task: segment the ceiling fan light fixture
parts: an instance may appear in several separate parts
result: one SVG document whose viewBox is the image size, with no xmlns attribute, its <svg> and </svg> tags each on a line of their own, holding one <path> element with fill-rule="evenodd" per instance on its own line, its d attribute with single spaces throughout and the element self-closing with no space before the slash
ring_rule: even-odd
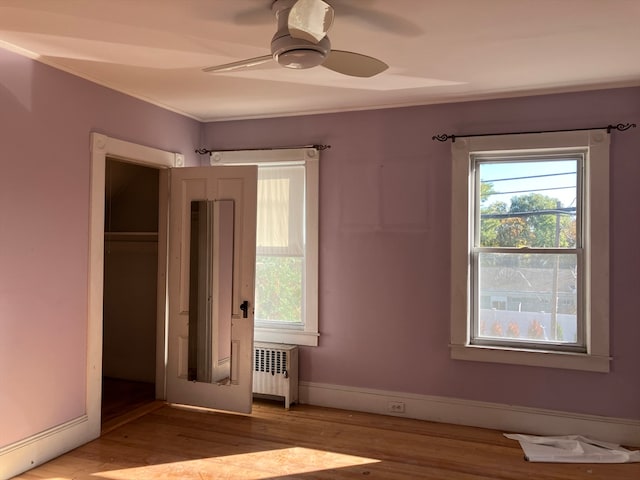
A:
<svg viewBox="0 0 640 480">
<path fill-rule="evenodd" d="M 331 49 L 330 40 L 326 37 L 316 44 L 302 39 L 296 39 L 287 34 L 282 36 L 275 36 L 272 41 L 271 45 L 271 49 L 273 57 L 281 66 L 294 69 L 305 69 L 314 67 L 322 64 L 326 59 Z"/>
<path fill-rule="evenodd" d="M 277 62 L 283 67 L 295 69 L 305 69 L 317 66 L 323 63 L 325 58 L 322 54 L 323 53 L 312 50 L 293 50 L 284 52 L 276 57 Z"/>
</svg>

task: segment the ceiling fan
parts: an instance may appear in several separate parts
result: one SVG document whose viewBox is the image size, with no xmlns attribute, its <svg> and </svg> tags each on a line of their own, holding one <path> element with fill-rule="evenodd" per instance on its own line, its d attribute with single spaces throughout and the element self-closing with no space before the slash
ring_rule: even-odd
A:
<svg viewBox="0 0 640 480">
<path fill-rule="evenodd" d="M 295 69 L 306 69 L 320 65 L 336 72 L 351 76 L 367 78 L 372 77 L 386 70 L 389 66 L 378 59 L 362 54 L 340 50 L 333 50 L 327 34 L 334 20 L 334 10 L 330 5 L 322 0 L 275 0 L 271 8 L 277 20 L 278 28 L 271 42 L 271 54 L 203 69 L 204 72 L 213 73 L 245 69 L 274 60 L 283 67 Z"/>
</svg>

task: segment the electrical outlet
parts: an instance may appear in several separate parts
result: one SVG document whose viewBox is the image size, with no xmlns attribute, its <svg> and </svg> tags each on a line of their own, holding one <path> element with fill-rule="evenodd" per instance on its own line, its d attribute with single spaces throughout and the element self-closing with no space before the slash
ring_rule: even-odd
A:
<svg viewBox="0 0 640 480">
<path fill-rule="evenodd" d="M 388 412 L 392 413 L 396 413 L 396 414 L 405 412 L 405 406 L 404 402 L 394 401 L 389 401 L 387 407 Z"/>
</svg>

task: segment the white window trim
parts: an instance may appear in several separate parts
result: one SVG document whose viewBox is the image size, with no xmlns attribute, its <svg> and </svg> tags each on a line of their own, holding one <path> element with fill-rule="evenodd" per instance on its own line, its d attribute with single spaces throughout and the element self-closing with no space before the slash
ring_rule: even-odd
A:
<svg viewBox="0 0 640 480">
<path fill-rule="evenodd" d="M 455 359 L 604 372 L 608 372 L 610 368 L 609 341 L 609 136 L 605 130 L 582 131 L 458 138 L 452 144 L 452 207 L 451 250 L 451 357 Z M 471 216 L 468 212 L 473 200 L 470 173 L 470 155 L 477 153 L 487 154 L 497 152 L 554 150 L 586 147 L 588 152 L 585 164 L 585 181 L 589 194 L 584 203 L 584 219 L 585 245 L 588 245 L 585 260 L 585 283 L 586 353 L 575 353 L 517 348 L 470 345 L 470 276 Z"/>
<path fill-rule="evenodd" d="M 319 337 L 318 324 L 318 254 L 319 210 L 319 151 L 314 148 L 294 148 L 290 149 L 252 150 L 225 151 L 211 152 L 210 159 L 210 165 L 259 165 L 265 163 L 287 165 L 305 165 L 306 245 L 305 258 L 306 264 L 305 289 L 304 293 L 305 313 L 304 325 L 302 327 L 290 328 L 283 326 L 268 327 L 256 325 L 254 331 L 254 341 L 310 346 L 317 346 Z"/>
</svg>

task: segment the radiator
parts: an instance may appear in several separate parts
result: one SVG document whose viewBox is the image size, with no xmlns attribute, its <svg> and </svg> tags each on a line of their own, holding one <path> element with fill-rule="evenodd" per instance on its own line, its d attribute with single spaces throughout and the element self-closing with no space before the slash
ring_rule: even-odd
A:
<svg viewBox="0 0 640 480">
<path fill-rule="evenodd" d="M 298 401 L 298 346 L 270 343 L 254 342 L 253 393 L 257 395 L 284 397 L 285 408 L 289 410 L 290 404 Z"/>
</svg>

